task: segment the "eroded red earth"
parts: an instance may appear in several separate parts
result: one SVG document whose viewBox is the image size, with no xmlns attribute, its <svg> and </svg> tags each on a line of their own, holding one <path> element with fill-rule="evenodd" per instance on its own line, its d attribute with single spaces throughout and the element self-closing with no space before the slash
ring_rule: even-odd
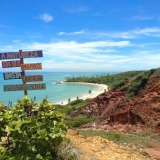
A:
<svg viewBox="0 0 160 160">
<path fill-rule="evenodd" d="M 126 100 L 125 92 L 123 92 L 120 88 L 113 91 L 110 91 L 102 94 L 93 99 L 90 100 L 90 104 L 85 107 L 86 108 L 81 108 L 71 113 L 71 116 L 77 116 L 78 114 L 83 113 L 89 117 L 93 116 L 97 117 L 94 123 L 92 123 L 85 125 L 80 128 L 85 129 L 95 129 L 109 131 L 119 131 L 124 133 L 133 132 L 139 132 L 144 131 L 150 129 L 152 133 L 156 133 L 160 134 L 160 78 L 158 77 L 151 77 L 147 83 L 146 88 L 141 92 L 134 98 L 129 101 Z M 154 152 L 158 153 L 160 158 L 160 147 L 156 148 L 156 150 L 153 146 L 152 149 L 146 149 L 147 153 L 151 154 Z"/>
</svg>

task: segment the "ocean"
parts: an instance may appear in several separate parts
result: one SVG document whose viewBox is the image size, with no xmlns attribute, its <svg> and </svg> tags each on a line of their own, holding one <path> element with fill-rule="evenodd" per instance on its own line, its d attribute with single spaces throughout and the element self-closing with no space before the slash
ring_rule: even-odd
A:
<svg viewBox="0 0 160 160">
<path fill-rule="evenodd" d="M 65 81 L 65 78 L 75 76 L 73 77 L 82 76 L 92 76 L 96 75 L 107 74 L 108 73 L 92 72 L 27 72 L 26 75 L 38 75 L 42 74 L 43 76 L 43 82 L 34 82 L 35 84 L 42 83 L 46 83 L 46 90 L 28 90 L 28 95 L 30 99 L 34 99 L 34 95 L 36 98 L 36 102 L 41 103 L 42 99 L 47 97 L 48 101 L 54 104 L 63 104 L 67 102 L 70 97 L 71 101 L 76 99 L 77 97 L 81 98 L 85 98 L 89 93 L 89 89 L 93 92 L 97 92 L 100 88 L 96 86 L 83 84 L 67 84 L 63 83 L 61 84 L 57 84 L 54 82 L 61 81 Z M 0 92 L 0 102 L 2 102 L 6 105 L 8 106 L 9 102 L 12 102 L 12 105 L 18 101 L 16 100 L 22 99 L 24 96 L 24 91 L 14 91 L 4 92 L 3 89 L 3 85 L 16 84 L 22 84 L 22 80 L 20 79 L 4 80 L 2 71 L 1 73 L 0 71 L 0 85 L 1 83 Z M 27 82 L 28 85 L 31 82 Z"/>
</svg>

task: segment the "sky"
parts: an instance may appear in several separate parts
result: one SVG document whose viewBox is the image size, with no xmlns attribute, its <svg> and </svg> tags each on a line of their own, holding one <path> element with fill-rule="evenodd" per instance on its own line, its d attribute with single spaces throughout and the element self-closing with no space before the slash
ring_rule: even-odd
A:
<svg viewBox="0 0 160 160">
<path fill-rule="evenodd" d="M 146 70 L 160 67 L 160 0 L 79 0 L 27 0 L 0 0 L 0 53 L 24 51 L 28 51 L 43 50 L 43 58 L 26 58 L 24 63 L 42 63 L 43 71 L 50 71 L 57 72 L 62 71 L 73 72 L 95 72 L 117 72 L 133 70 Z M 8 69 L 3 69 L 0 65 L 0 72 Z M 10 68 L 10 70 L 15 70 L 15 68 Z"/>
</svg>

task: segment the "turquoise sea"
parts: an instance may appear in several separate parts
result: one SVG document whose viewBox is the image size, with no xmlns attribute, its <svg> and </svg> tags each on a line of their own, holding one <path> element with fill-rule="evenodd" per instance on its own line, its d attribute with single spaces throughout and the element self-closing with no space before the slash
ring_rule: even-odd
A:
<svg viewBox="0 0 160 160">
<path fill-rule="evenodd" d="M 100 89 L 98 88 L 100 87 L 90 85 L 74 84 L 64 84 L 66 83 L 60 84 L 55 84 L 55 82 L 60 81 L 65 81 L 65 77 L 69 77 L 76 76 L 74 77 L 81 76 L 91 76 L 105 74 L 104 72 L 102 73 L 98 72 L 27 72 L 26 75 L 37 75 L 42 74 L 43 76 L 43 82 L 33 82 L 36 83 L 46 83 L 46 90 L 36 90 L 28 91 L 28 96 L 33 99 L 35 95 L 36 99 L 36 103 L 37 101 L 39 103 L 42 99 L 47 97 L 47 98 L 50 102 L 55 104 L 59 103 L 60 104 L 63 102 L 67 102 L 69 97 L 72 100 L 76 99 L 78 95 L 79 98 L 83 98 L 89 94 L 89 90 L 93 90 L 91 91 L 95 92 Z M 0 72 L 0 85 L 1 83 L 0 92 L 0 101 L 4 103 L 6 105 L 8 105 L 9 101 L 13 104 L 19 99 L 22 99 L 24 96 L 24 91 L 16 91 L 4 92 L 3 89 L 3 85 L 14 84 L 22 84 L 22 80 L 4 80 L 3 78 L 3 74 L 4 73 Z M 29 82 L 26 83 L 29 84 Z"/>
</svg>

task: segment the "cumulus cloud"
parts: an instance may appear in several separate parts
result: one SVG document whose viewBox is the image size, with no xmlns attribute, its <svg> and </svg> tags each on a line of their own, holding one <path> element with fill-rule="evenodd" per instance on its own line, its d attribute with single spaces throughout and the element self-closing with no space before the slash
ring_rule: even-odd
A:
<svg viewBox="0 0 160 160">
<path fill-rule="evenodd" d="M 100 35 L 102 38 L 104 35 L 104 38 L 96 39 L 91 38 L 84 41 L 72 40 L 71 41 L 67 40 L 66 41 L 58 40 L 46 43 L 35 42 L 29 43 L 22 43 L 24 42 L 18 43 L 18 40 L 14 40 L 14 44 L 11 46 L 0 46 L 1 51 L 17 51 L 21 49 L 25 51 L 28 50 L 43 50 L 44 57 L 39 59 L 43 64 L 43 69 L 49 70 L 83 71 L 118 71 L 150 69 L 159 67 L 160 52 L 159 48 L 158 37 L 154 42 L 152 36 L 156 36 L 160 35 L 160 27 L 154 27 L 152 28 L 137 28 L 133 30 L 121 32 L 101 32 L 101 35 L 97 32 L 92 33 L 87 30 L 87 37 L 90 33 L 90 36 L 97 34 L 96 36 Z M 81 31 L 65 32 L 59 32 L 59 35 L 75 35 L 77 38 L 79 34 L 83 34 L 86 39 L 86 30 L 79 30 Z M 148 41 L 143 41 L 143 37 L 145 40 L 147 35 L 149 37 Z M 106 40 L 105 35 L 109 39 L 111 40 Z M 33 61 L 28 58 L 27 61 Z"/>
<path fill-rule="evenodd" d="M 55 18 L 49 14 L 44 13 L 44 14 L 39 15 L 39 18 L 45 22 L 46 22 L 46 23 L 51 21 Z"/>
</svg>

